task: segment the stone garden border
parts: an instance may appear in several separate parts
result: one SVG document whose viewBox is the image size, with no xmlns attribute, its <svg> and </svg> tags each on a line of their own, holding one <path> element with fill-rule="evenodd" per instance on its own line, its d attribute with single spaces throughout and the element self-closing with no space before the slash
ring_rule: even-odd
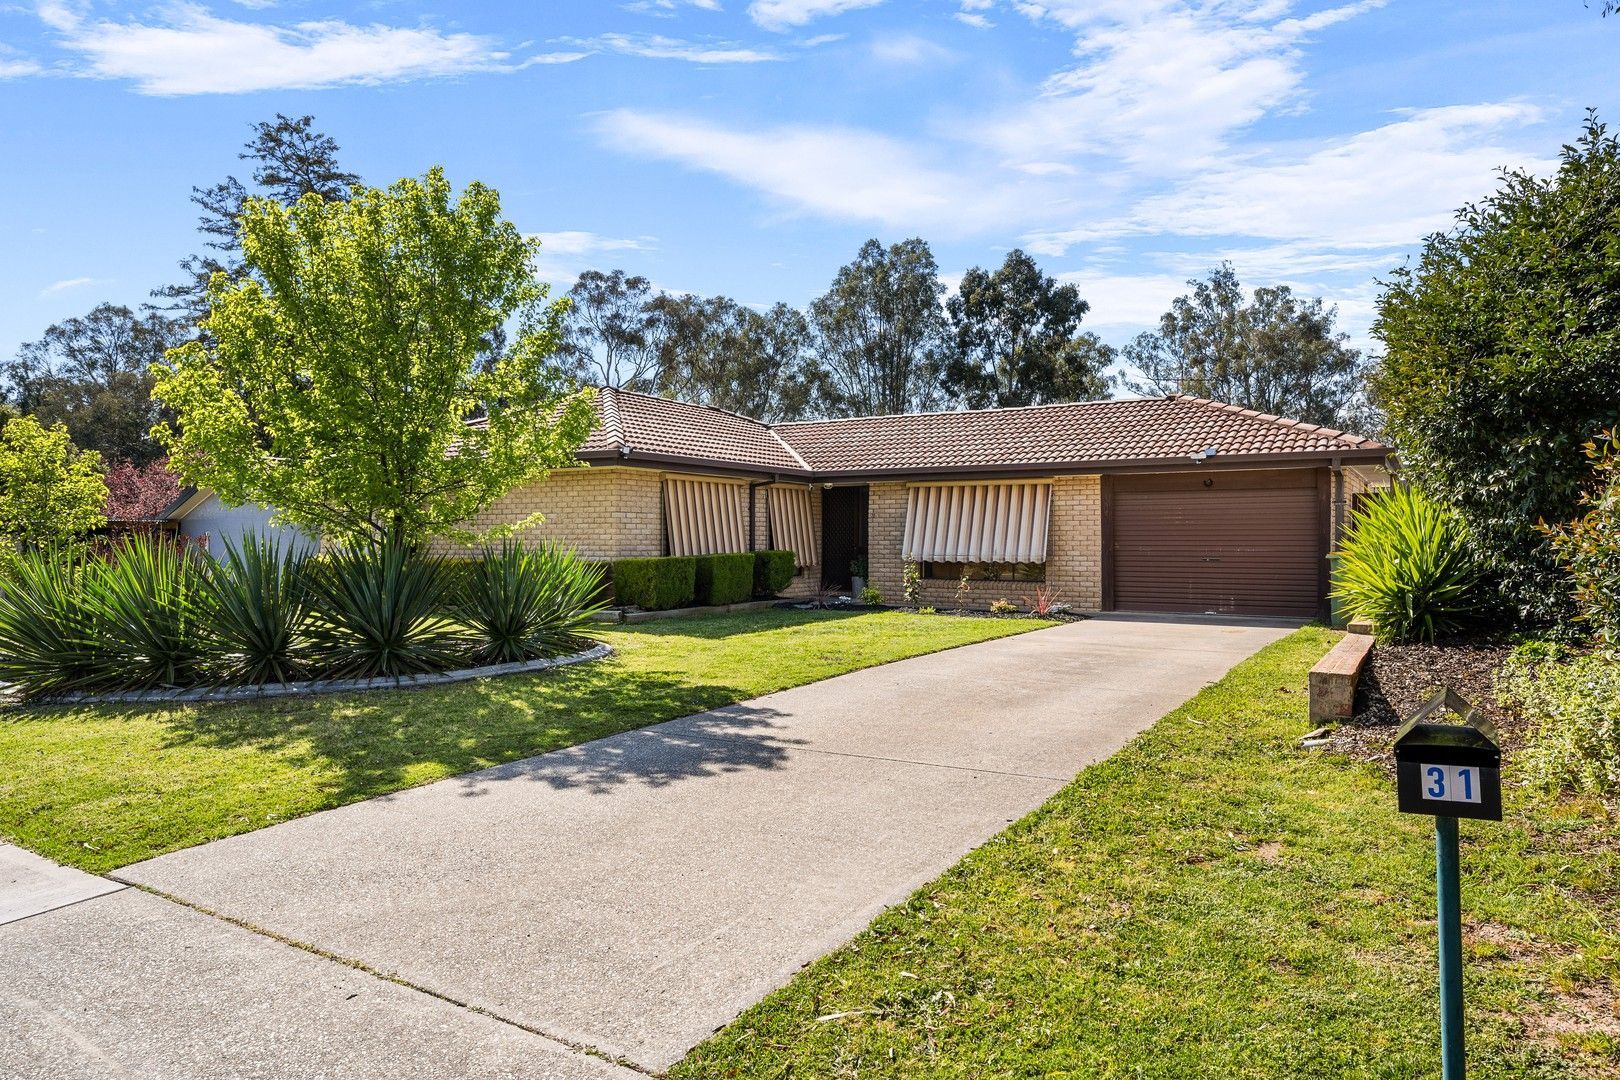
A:
<svg viewBox="0 0 1620 1080">
<path fill-rule="evenodd" d="M 602 659 L 613 653 L 611 646 L 600 643 L 582 652 L 558 657 L 408 676 L 358 679 L 307 680 L 295 682 L 247 686 L 203 687 L 179 689 L 161 689 L 99 693 L 70 693 L 35 699 L 29 705 L 72 705 L 244 701 L 334 693 L 417 688 L 444 685 L 491 677 L 536 672 Z"/>
</svg>

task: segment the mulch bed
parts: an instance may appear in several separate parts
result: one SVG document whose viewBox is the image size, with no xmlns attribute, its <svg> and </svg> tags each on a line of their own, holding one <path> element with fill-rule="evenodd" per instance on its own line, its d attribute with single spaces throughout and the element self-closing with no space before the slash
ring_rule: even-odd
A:
<svg viewBox="0 0 1620 1080">
<path fill-rule="evenodd" d="M 1505 753 L 1523 743 L 1525 725 L 1498 706 L 1493 687 L 1494 676 L 1514 647 L 1499 638 L 1473 637 L 1452 639 L 1432 645 L 1380 645 L 1375 647 L 1358 683 L 1354 718 L 1331 731 L 1322 749 L 1381 764 L 1393 772 L 1392 744 L 1396 729 L 1440 687 L 1449 686 L 1494 721 Z"/>
</svg>

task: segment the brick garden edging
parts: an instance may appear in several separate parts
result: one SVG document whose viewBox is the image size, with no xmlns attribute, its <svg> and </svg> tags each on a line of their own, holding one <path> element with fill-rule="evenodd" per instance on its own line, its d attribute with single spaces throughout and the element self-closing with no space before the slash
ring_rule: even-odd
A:
<svg viewBox="0 0 1620 1080">
<path fill-rule="evenodd" d="M 284 697 L 373 690 L 418 688 L 450 684 L 490 677 L 536 672 L 605 658 L 614 651 L 608 644 L 599 644 L 582 652 L 565 656 L 410 676 L 361 679 L 315 680 L 248 686 L 145 690 L 104 693 L 72 693 L 37 699 L 30 704 L 51 705 L 76 705 L 259 700 Z"/>
</svg>

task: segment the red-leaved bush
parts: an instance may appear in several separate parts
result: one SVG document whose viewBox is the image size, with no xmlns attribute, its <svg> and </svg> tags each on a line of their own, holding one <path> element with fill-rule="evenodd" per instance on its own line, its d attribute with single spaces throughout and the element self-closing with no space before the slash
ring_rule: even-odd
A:
<svg viewBox="0 0 1620 1080">
<path fill-rule="evenodd" d="M 159 516 L 178 494 L 180 487 L 178 477 L 167 467 L 167 459 L 160 459 L 142 467 L 138 467 L 128 462 L 119 462 L 109 469 L 105 476 L 108 493 L 105 514 L 110 521 L 151 519 Z"/>
</svg>

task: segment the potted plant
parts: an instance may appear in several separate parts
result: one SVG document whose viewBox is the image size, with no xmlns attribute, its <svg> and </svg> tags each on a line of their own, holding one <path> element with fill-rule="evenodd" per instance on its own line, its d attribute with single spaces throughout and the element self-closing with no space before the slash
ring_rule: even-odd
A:
<svg viewBox="0 0 1620 1080">
<path fill-rule="evenodd" d="M 866 587 L 866 581 L 868 573 L 868 561 L 865 557 L 852 560 L 849 566 L 851 577 L 851 591 L 854 596 L 860 597 Z"/>
</svg>

